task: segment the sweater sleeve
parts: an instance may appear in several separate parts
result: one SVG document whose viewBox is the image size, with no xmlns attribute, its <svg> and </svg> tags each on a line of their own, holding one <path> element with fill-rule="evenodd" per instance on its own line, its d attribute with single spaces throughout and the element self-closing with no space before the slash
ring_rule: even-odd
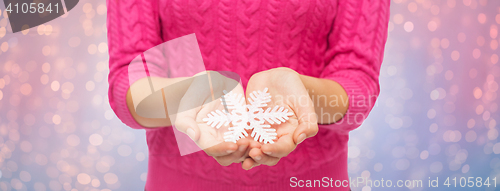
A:
<svg viewBox="0 0 500 191">
<path fill-rule="evenodd" d="M 379 73 L 383 57 L 384 47 L 386 42 L 389 14 L 389 8 L 390 0 L 370 1 L 372 0 L 339 0 L 336 12 L 336 17 L 333 22 L 332 28 L 328 38 L 329 47 L 326 53 L 326 58 L 327 64 L 321 74 L 322 78 L 330 79 L 339 83 L 345 90 L 348 96 L 348 110 L 342 119 L 333 124 L 322 126 L 344 134 L 360 126 L 367 116 L 373 107 L 380 91 L 379 82 Z M 338 99 L 338 104 L 346 104 L 347 100 Z"/>
<path fill-rule="evenodd" d="M 162 42 L 157 6 L 155 0 L 130 0 L 126 1 L 118 0 L 107 0 L 107 30 L 109 53 L 109 66 L 110 72 L 108 78 L 109 86 L 108 95 L 110 106 L 121 121 L 130 127 L 139 129 L 146 128 L 137 123 L 132 116 L 127 106 L 126 97 L 130 84 L 141 78 L 149 76 L 166 76 L 167 72 L 165 70 L 166 66 L 162 66 L 162 57 L 161 50 L 148 49 L 154 47 Z M 145 69 L 145 64 L 142 63 L 145 50 L 149 50 L 147 56 L 148 62 L 147 69 Z"/>
</svg>

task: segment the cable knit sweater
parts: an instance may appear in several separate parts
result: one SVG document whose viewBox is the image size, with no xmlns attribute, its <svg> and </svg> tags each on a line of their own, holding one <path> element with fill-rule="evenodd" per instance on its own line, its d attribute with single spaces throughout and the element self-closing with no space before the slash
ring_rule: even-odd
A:
<svg viewBox="0 0 500 191">
<path fill-rule="evenodd" d="M 349 180 L 347 169 L 347 144 L 350 131 L 358 127 L 373 106 L 379 91 L 378 79 L 387 33 L 390 0 L 120 0 L 107 0 L 108 13 L 107 24 L 110 57 L 109 92 L 110 105 L 118 117 L 127 125 L 133 128 L 146 129 L 147 142 L 149 149 L 149 162 L 146 191 L 164 190 L 290 190 L 298 180 L 324 180 L 323 177 L 333 180 Z M 126 93 L 129 87 L 127 67 L 136 56 L 160 43 L 195 32 L 207 70 L 232 71 L 240 75 L 244 88 L 252 74 L 277 67 L 289 67 L 302 74 L 336 81 L 345 89 L 350 99 L 347 114 L 337 124 L 321 125 L 317 135 L 304 141 L 291 153 L 274 166 L 260 166 L 248 171 L 241 169 L 241 164 L 233 164 L 227 167 L 220 166 L 214 159 L 206 155 L 203 151 L 180 157 L 172 127 L 149 129 L 140 126 L 132 117 L 126 105 Z M 149 68 L 149 76 L 163 76 L 167 71 L 163 68 Z M 312 185 L 314 190 L 349 190 L 349 185 L 343 186 L 318 189 L 318 184 Z M 306 189 L 306 181 L 296 186 L 302 185 Z"/>
</svg>

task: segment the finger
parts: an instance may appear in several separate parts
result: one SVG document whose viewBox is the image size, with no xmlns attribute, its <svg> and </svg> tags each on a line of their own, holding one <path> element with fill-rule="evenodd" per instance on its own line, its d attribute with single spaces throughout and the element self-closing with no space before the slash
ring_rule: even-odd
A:
<svg viewBox="0 0 500 191">
<path fill-rule="evenodd" d="M 228 155 L 233 153 L 238 149 L 238 145 L 236 143 L 230 142 L 223 142 L 214 146 L 204 149 L 204 150 L 207 154 L 208 155 L 213 157 L 222 156 Z"/>
<path fill-rule="evenodd" d="M 299 118 L 299 122 L 298 126 L 294 132 L 293 135 L 294 139 L 294 143 L 297 145 L 299 144 L 307 138 L 311 137 L 316 135 L 319 129 L 318 130 L 317 118 L 315 114 L 314 113 L 310 113 L 309 115 L 302 117 Z"/>
<path fill-rule="evenodd" d="M 232 161 L 226 159 L 222 159 L 219 157 L 212 157 L 222 166 L 228 166 L 232 164 L 234 162 L 230 162 Z"/>
<path fill-rule="evenodd" d="M 256 148 L 254 148 L 250 150 L 249 155 L 256 163 L 263 164 L 269 166 L 273 166 L 277 164 L 281 158 L 273 157 L 263 153 L 260 149 Z"/>
<path fill-rule="evenodd" d="M 242 168 L 245 170 L 250 170 L 254 164 L 255 162 L 252 160 L 254 159 L 248 158 L 246 159 L 242 162 Z"/>
<path fill-rule="evenodd" d="M 185 111 L 177 113 L 171 118 L 175 119 L 173 122 L 174 127 L 178 130 L 186 134 L 193 140 L 196 142 L 199 140 L 200 136 L 200 130 L 196 121 L 196 117 L 200 109 L 200 107 L 195 107 L 191 105 L 194 100 L 191 98 L 187 96 L 186 96 L 181 99 L 181 101 L 179 105 L 179 111 L 183 110 L 183 107 L 184 108 L 188 108 L 192 107 L 194 108 L 184 110 Z"/>
<path fill-rule="evenodd" d="M 250 142 L 249 145 L 250 143 L 250 148 L 261 148 L 262 144 L 259 142 L 252 139 L 248 141 Z"/>
<path fill-rule="evenodd" d="M 218 156 L 212 157 L 222 166 L 228 166 L 234 163 L 240 163 L 244 161 L 247 157 L 240 157 L 235 155 L 236 153 L 236 152 L 231 154 L 223 156 Z"/>
<path fill-rule="evenodd" d="M 197 123 L 196 124 L 195 118 L 196 114 L 188 113 L 181 113 L 183 114 L 178 114 L 174 124 L 174 127 L 178 130 L 188 135 L 192 140 L 196 142 L 199 140 L 200 136 L 200 130 Z"/>
<path fill-rule="evenodd" d="M 274 157 L 281 158 L 286 156 L 295 149 L 296 145 L 293 140 L 290 134 L 286 134 L 286 135 L 280 137 L 277 142 L 276 142 L 272 144 L 265 144 L 261 146 L 261 148 L 262 152 L 270 156 Z"/>
<path fill-rule="evenodd" d="M 247 148 L 250 146 L 250 143 L 248 139 L 239 139 L 236 144 L 238 145 L 238 152 L 246 153 Z"/>
<path fill-rule="evenodd" d="M 257 163 L 252 159 L 250 158 L 246 158 L 242 163 L 242 168 L 245 170 L 249 170 L 255 167 L 261 165 Z"/>
<path fill-rule="evenodd" d="M 236 151 L 230 154 L 220 156 L 216 156 L 214 157 L 221 165 L 225 166 L 227 166 L 222 164 L 226 164 L 228 165 L 233 163 L 245 161 L 243 160 L 246 159 L 248 155 L 247 152 L 248 144 L 248 140 L 241 139 L 235 144 L 237 144 L 238 148 Z"/>
<path fill-rule="evenodd" d="M 235 152 L 227 155 L 219 156 L 214 156 L 215 159 L 223 166 L 227 166 L 233 163 L 239 163 L 244 161 L 247 157 L 243 156 L 245 155 L 245 153 L 241 153 L 238 151 Z"/>
</svg>

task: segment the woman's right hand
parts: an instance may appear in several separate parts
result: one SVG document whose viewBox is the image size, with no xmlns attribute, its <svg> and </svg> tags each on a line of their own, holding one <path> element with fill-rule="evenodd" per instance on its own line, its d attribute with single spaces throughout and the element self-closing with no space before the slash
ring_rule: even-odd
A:
<svg viewBox="0 0 500 191">
<path fill-rule="evenodd" d="M 193 80 L 180 102 L 176 112 L 171 112 L 169 107 L 169 113 L 173 113 L 170 117 L 175 128 L 182 132 L 187 134 L 194 142 L 210 156 L 214 157 L 222 166 L 227 166 L 233 163 L 241 162 L 248 157 L 249 145 L 255 140 L 247 138 L 242 138 L 235 143 L 224 141 L 224 132 L 227 132 L 229 126 L 222 125 L 219 129 L 209 125 L 203 120 L 207 115 L 213 111 L 218 110 L 222 111 L 226 110 L 220 99 L 224 90 L 228 92 L 232 91 L 233 93 L 243 94 L 243 89 L 239 82 L 214 71 L 207 71 L 195 75 Z"/>
</svg>

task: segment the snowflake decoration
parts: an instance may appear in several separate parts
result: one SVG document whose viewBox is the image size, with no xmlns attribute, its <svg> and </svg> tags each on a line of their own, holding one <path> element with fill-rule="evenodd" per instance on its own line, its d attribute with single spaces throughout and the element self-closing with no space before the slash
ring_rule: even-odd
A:
<svg viewBox="0 0 500 191">
<path fill-rule="evenodd" d="M 283 107 L 277 106 L 264 110 L 263 108 L 267 106 L 267 103 L 271 101 L 271 97 L 266 87 L 263 91 L 253 91 L 248 99 L 249 105 L 245 104 L 245 99 L 243 95 L 225 91 L 221 99 L 222 103 L 225 107 L 224 111 L 217 110 L 210 113 L 202 120 L 211 126 L 218 129 L 223 126 L 228 126 L 231 122 L 232 126 L 228 128 L 229 131 L 224 133 L 224 140 L 227 142 L 235 142 L 240 139 L 248 136 L 247 130 L 253 130 L 251 134 L 255 141 L 266 143 L 273 143 L 277 136 L 276 129 L 270 128 L 272 127 L 268 124 L 280 124 L 285 121 L 293 114 Z M 269 123 L 264 125 L 265 121 Z"/>
</svg>

